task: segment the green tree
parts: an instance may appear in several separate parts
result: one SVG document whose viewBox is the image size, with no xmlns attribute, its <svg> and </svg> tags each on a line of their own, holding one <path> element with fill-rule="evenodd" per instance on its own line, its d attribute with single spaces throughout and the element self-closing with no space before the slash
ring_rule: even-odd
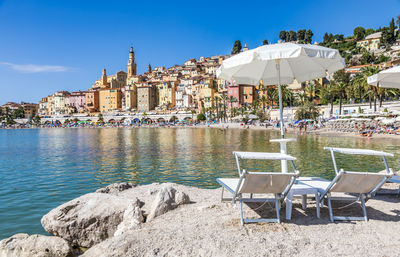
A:
<svg viewBox="0 0 400 257">
<path fill-rule="evenodd" d="M 306 102 L 305 104 L 301 106 L 296 110 L 295 117 L 298 120 L 308 119 L 315 120 L 318 118 L 319 114 L 319 109 L 314 102 Z"/>
<path fill-rule="evenodd" d="M 331 107 L 330 110 L 330 116 L 334 115 L 333 114 L 333 104 L 336 97 L 337 96 L 334 84 L 332 80 L 331 82 L 325 85 L 322 88 L 319 94 L 320 100 L 321 98 L 321 103 L 326 104 L 328 104 L 329 103 Z"/>
<path fill-rule="evenodd" d="M 279 39 L 286 42 L 287 40 L 286 34 L 287 35 L 286 31 L 282 30 L 283 31 L 280 31 L 279 35 Z"/>
<path fill-rule="evenodd" d="M 98 115 L 98 121 L 100 122 L 104 122 L 104 119 L 102 114 L 100 112 Z"/>
<path fill-rule="evenodd" d="M 218 121 L 220 121 L 219 108 L 220 107 L 219 104 L 220 98 L 218 96 L 214 96 L 214 101 L 216 113 L 216 117 Z"/>
<path fill-rule="evenodd" d="M 357 73 L 351 80 L 351 84 L 353 88 L 355 93 L 354 95 L 358 97 L 360 103 L 362 102 L 363 88 L 363 82 L 364 78 L 362 74 L 361 73 Z"/>
<path fill-rule="evenodd" d="M 305 36 L 305 43 L 311 44 L 312 42 L 312 38 L 314 34 L 313 33 L 311 30 L 307 30 Z"/>
<path fill-rule="evenodd" d="M 268 45 L 269 44 L 267 39 L 264 39 L 262 44 L 264 45 Z"/>
<path fill-rule="evenodd" d="M 392 44 L 396 41 L 396 38 L 395 23 L 394 19 L 393 17 L 389 25 L 389 42 L 387 43 Z"/>
<path fill-rule="evenodd" d="M 363 80 L 362 80 L 367 96 L 368 94 L 370 109 L 372 108 L 372 96 L 374 96 L 374 111 L 376 111 L 376 96 L 377 94 L 376 87 L 368 84 L 367 82 L 367 78 L 379 72 L 379 71 L 378 67 L 374 66 L 370 66 L 362 69 L 361 72 L 363 76 Z"/>
<path fill-rule="evenodd" d="M 39 115 L 35 115 L 33 119 L 33 121 L 36 125 L 40 124 L 41 120 L 41 119 Z"/>
<path fill-rule="evenodd" d="M 205 121 L 206 120 L 206 116 L 202 113 L 201 113 L 197 115 L 197 120 L 200 121 Z"/>
<path fill-rule="evenodd" d="M 13 113 L 13 117 L 14 119 L 23 118 L 25 117 L 24 111 L 22 106 L 19 106 L 18 109 L 16 109 Z"/>
<path fill-rule="evenodd" d="M 241 42 L 240 40 L 236 40 L 234 43 L 231 53 L 232 55 L 240 53 L 240 52 L 242 48 Z"/>
<path fill-rule="evenodd" d="M 334 39 L 338 41 L 343 41 L 344 39 L 344 35 L 342 34 L 336 34 L 335 36 L 334 34 Z"/>
<path fill-rule="evenodd" d="M 233 115 L 233 111 L 232 113 L 233 107 L 233 103 L 237 101 L 237 99 L 231 95 L 230 97 L 229 95 L 228 101 L 230 104 L 230 115 L 232 121 Z"/>
<path fill-rule="evenodd" d="M 396 23 L 398 26 L 399 31 L 400 29 L 400 15 L 397 15 L 396 19 Z"/>
<path fill-rule="evenodd" d="M 260 98 L 260 100 L 262 107 L 263 112 L 265 112 L 265 108 L 267 101 L 267 97 L 266 99 L 265 95 L 261 95 L 263 96 Z"/>
<path fill-rule="evenodd" d="M 367 29 L 365 31 L 365 36 L 371 35 L 371 34 L 375 33 L 375 30 L 371 28 Z"/>
<path fill-rule="evenodd" d="M 356 27 L 353 32 L 354 38 L 357 41 L 364 39 L 365 35 L 365 33 L 366 33 L 364 28 L 359 26 L 360 27 Z"/>
<path fill-rule="evenodd" d="M 226 111 L 227 107 L 227 102 L 228 98 L 226 93 L 223 93 L 221 96 L 222 102 L 221 102 L 223 110 L 223 119 L 225 123 L 227 119 Z"/>
<path fill-rule="evenodd" d="M 332 33 L 328 34 L 329 33 L 325 33 L 323 37 L 323 43 L 326 44 L 330 43 L 334 41 L 334 37 Z"/>
<path fill-rule="evenodd" d="M 306 31 L 305 29 L 300 29 L 302 30 L 298 30 L 297 33 L 297 40 L 301 41 L 305 41 Z"/>
<path fill-rule="evenodd" d="M 333 78 L 334 80 L 338 82 L 342 82 L 346 84 L 349 84 L 350 82 L 350 74 L 345 72 L 345 70 L 343 69 L 341 70 L 340 70 L 334 73 Z"/>
<path fill-rule="evenodd" d="M 289 37 L 288 41 L 290 42 L 298 40 L 297 39 L 297 33 L 295 31 L 291 30 L 289 32 Z"/>
<path fill-rule="evenodd" d="M 334 81 L 334 89 L 337 93 L 339 98 L 339 115 L 343 114 L 342 113 L 342 103 L 344 98 L 346 98 L 346 92 L 348 88 L 349 85 L 345 83 L 342 81 Z"/>
</svg>

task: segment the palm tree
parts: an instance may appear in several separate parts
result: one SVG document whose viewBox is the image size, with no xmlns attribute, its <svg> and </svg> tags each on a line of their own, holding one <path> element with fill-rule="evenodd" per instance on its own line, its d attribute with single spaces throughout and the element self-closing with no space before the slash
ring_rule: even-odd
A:
<svg viewBox="0 0 400 257">
<path fill-rule="evenodd" d="M 363 82 L 364 78 L 362 73 L 358 73 L 352 78 L 351 83 L 353 87 L 357 89 L 354 95 L 358 94 L 359 101 L 361 104 L 362 100 Z"/>
<path fill-rule="evenodd" d="M 372 100 L 371 102 L 372 94 L 374 97 L 374 112 L 376 112 L 376 101 L 377 91 L 376 87 L 368 84 L 367 82 L 367 78 L 379 72 L 379 68 L 375 66 L 368 66 L 370 67 L 366 67 L 361 70 L 363 77 L 363 84 L 365 89 L 366 87 L 369 97 L 370 110 L 372 107 Z"/>
<path fill-rule="evenodd" d="M 275 94 L 275 90 L 276 92 L 277 90 L 275 86 L 271 86 L 269 87 L 268 87 L 266 91 L 267 99 L 269 101 L 269 105 L 271 109 L 273 105 L 273 99 Z"/>
<path fill-rule="evenodd" d="M 291 105 L 293 98 L 293 93 L 288 87 L 288 85 L 281 85 L 282 101 L 284 106 L 285 102 L 288 105 Z M 279 102 L 279 91 L 280 90 L 276 89 L 273 94 L 274 103 L 275 102 Z M 288 103 L 289 100 L 289 104 Z"/>
<path fill-rule="evenodd" d="M 230 97 L 229 95 L 228 101 L 230 104 L 230 117 L 232 121 L 232 114 L 233 102 L 236 102 L 236 98 L 231 95 Z"/>
<path fill-rule="evenodd" d="M 262 106 L 263 112 L 265 112 L 265 106 L 267 102 L 267 98 L 265 97 L 265 93 L 260 99 Z"/>
<path fill-rule="evenodd" d="M 308 83 L 304 89 L 304 93 L 308 96 L 310 102 L 312 102 L 313 101 L 317 94 L 317 88 L 315 83 L 309 82 L 311 83 Z"/>
<path fill-rule="evenodd" d="M 337 94 L 336 93 L 335 89 L 335 85 L 332 80 L 331 82 L 327 84 L 323 87 L 322 88 L 319 94 L 319 96 L 323 103 L 324 102 L 329 103 L 331 106 L 330 112 L 330 116 L 334 115 L 333 114 L 333 103 Z"/>
<path fill-rule="evenodd" d="M 214 100 L 216 113 L 216 117 L 218 121 L 220 121 L 219 118 L 219 104 L 220 98 L 218 96 L 214 96 Z"/>
<path fill-rule="evenodd" d="M 339 97 L 339 115 L 343 114 L 342 113 L 342 101 L 346 96 L 346 92 L 348 88 L 348 84 L 344 83 L 346 82 L 339 81 L 341 82 L 333 81 L 334 89 L 337 93 Z"/>
<path fill-rule="evenodd" d="M 297 96 L 300 102 L 300 105 L 304 105 L 307 99 L 306 99 L 307 97 L 305 93 L 298 93 Z"/>
<path fill-rule="evenodd" d="M 226 93 L 223 93 L 221 96 L 223 107 L 223 114 L 224 122 L 226 122 L 226 114 L 227 100 L 228 98 Z"/>
</svg>

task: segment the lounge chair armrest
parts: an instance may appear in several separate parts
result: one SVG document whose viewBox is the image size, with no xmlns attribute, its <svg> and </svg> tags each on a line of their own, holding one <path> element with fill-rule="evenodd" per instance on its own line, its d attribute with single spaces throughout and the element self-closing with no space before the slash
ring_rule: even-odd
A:
<svg viewBox="0 0 400 257">
<path fill-rule="evenodd" d="M 296 170 L 294 175 L 293 175 L 289 184 L 285 189 L 280 196 L 281 199 L 285 198 L 288 193 L 295 182 L 298 176 L 299 176 L 299 172 L 300 171 Z"/>
</svg>

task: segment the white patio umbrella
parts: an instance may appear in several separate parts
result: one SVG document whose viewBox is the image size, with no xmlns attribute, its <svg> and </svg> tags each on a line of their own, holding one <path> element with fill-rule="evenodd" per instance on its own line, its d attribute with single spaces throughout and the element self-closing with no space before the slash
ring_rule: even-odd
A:
<svg viewBox="0 0 400 257">
<path fill-rule="evenodd" d="M 258 85 L 262 79 L 263 85 L 278 85 L 280 116 L 281 137 L 284 138 L 283 110 L 282 101 L 281 84 L 290 84 L 295 80 L 299 83 L 318 78 L 325 77 L 328 73 L 332 73 L 345 67 L 345 62 L 337 50 L 314 45 L 309 45 L 289 43 L 276 44 L 266 45 L 237 54 L 223 61 L 221 66 L 217 69 L 217 77 L 226 80 L 235 80 L 237 84 Z"/>
<path fill-rule="evenodd" d="M 385 88 L 400 88 L 400 66 L 395 66 L 395 67 L 388 69 L 382 71 L 377 74 L 371 76 L 367 78 L 367 83 L 374 86 L 377 86 Z"/>
</svg>

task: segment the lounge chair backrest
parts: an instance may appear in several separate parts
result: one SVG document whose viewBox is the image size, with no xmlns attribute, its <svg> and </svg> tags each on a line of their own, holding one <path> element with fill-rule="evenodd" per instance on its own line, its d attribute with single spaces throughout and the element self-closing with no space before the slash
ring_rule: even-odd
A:
<svg viewBox="0 0 400 257">
<path fill-rule="evenodd" d="M 334 192 L 357 193 L 362 194 L 368 193 L 375 189 L 379 185 L 388 177 L 388 174 L 373 173 L 363 172 L 355 172 L 341 171 L 339 179 L 336 182 L 332 187 L 330 191 Z"/>
<path fill-rule="evenodd" d="M 238 192 L 239 193 L 267 194 L 266 193 L 278 194 L 283 193 L 288 186 L 291 182 L 297 175 L 296 173 L 274 173 L 252 172 L 243 174 L 243 180 Z"/>
</svg>

